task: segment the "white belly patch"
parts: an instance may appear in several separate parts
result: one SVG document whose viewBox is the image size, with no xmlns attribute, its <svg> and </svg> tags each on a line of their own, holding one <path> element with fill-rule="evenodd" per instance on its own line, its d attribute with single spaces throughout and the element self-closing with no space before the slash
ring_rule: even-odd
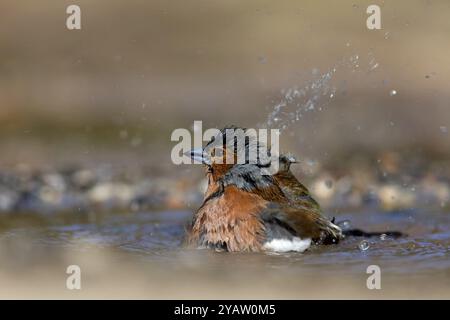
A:
<svg viewBox="0 0 450 320">
<path fill-rule="evenodd" d="M 265 243 L 262 248 L 265 250 L 277 252 L 288 252 L 290 251 L 303 252 L 308 249 L 311 245 L 311 238 L 302 239 L 297 237 L 292 238 L 294 239 L 274 239 Z"/>
</svg>

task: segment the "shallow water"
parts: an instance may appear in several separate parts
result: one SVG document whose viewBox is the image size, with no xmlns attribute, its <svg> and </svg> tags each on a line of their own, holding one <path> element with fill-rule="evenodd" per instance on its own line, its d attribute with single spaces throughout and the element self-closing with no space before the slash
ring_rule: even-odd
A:
<svg viewBox="0 0 450 320">
<path fill-rule="evenodd" d="M 19 277 L 18 270 L 23 273 L 38 267 L 44 271 L 60 265 L 83 262 L 88 272 L 99 269 L 92 268 L 93 262 L 98 260 L 97 265 L 102 265 L 102 277 L 131 276 L 141 286 L 139 273 L 150 282 L 146 297 L 160 297 L 155 285 L 177 288 L 177 292 L 166 291 L 166 297 L 186 297 L 182 292 L 189 292 L 189 288 L 180 289 L 180 281 L 208 287 L 201 292 L 210 292 L 215 296 L 232 292 L 229 284 L 234 283 L 233 288 L 240 287 L 238 297 L 305 297 L 305 287 L 319 297 L 334 297 L 331 292 L 316 292 L 316 281 L 328 281 L 328 285 L 335 290 L 344 288 L 349 293 L 365 290 L 366 268 L 373 264 L 379 265 L 386 280 L 384 286 L 397 296 L 420 296 L 424 285 L 433 285 L 428 289 L 448 297 L 450 278 L 450 220 L 448 214 L 415 211 L 394 213 L 362 212 L 339 214 L 337 220 L 349 219 L 353 226 L 371 231 L 400 230 L 408 235 L 399 239 L 383 239 L 379 237 L 367 239 L 369 247 L 366 251 L 360 248 L 361 238 L 349 238 L 337 245 L 313 247 L 305 253 L 261 254 L 234 254 L 213 252 L 206 250 L 186 250 L 182 246 L 185 227 L 192 213 L 187 211 L 168 212 L 147 212 L 128 214 L 89 215 L 73 214 L 58 216 L 42 216 L 30 218 L 26 215 L 12 215 L 1 217 L 0 242 L 1 272 L 8 276 L 9 280 Z M 254 283 L 260 283 L 259 275 L 264 278 L 265 291 L 258 290 Z M 126 293 L 121 289 L 116 292 L 119 297 Z M 25 284 L 19 296 L 28 291 Z M 188 297 L 202 297 L 202 293 L 197 295 Z M 344 285 L 332 282 L 343 281 Z"/>
</svg>

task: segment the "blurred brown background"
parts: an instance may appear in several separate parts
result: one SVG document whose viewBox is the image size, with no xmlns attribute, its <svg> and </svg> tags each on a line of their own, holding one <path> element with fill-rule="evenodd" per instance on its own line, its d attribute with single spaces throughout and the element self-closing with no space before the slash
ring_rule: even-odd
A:
<svg viewBox="0 0 450 320">
<path fill-rule="evenodd" d="M 9 298 L 225 298 L 449 298 L 450 188 L 450 0 L 352 0 L 244 0 L 126 0 L 1 0 L 0 11 L 0 297 Z M 409 236 L 398 240 L 374 239 L 363 250 L 359 239 L 297 255 L 228 255 L 202 251 L 191 252 L 180 247 L 190 215 L 202 202 L 202 170 L 191 166 L 174 166 L 170 160 L 172 130 L 192 127 L 194 120 L 203 120 L 204 129 L 232 124 L 250 127 L 267 127 L 269 117 L 279 117 L 281 127 L 299 110 L 302 117 L 287 126 L 281 137 L 282 151 L 290 150 L 302 162 L 292 170 L 311 191 L 329 217 L 369 231 L 400 230 Z M 66 291 L 66 266 L 75 263 L 83 268 L 83 291 Z M 383 290 L 366 290 L 367 264 L 383 266 Z M 82 30 L 66 29 L 66 7 L 72 4 L 80 5 Z M 381 7 L 382 30 L 368 30 L 366 8 L 373 3 Z M 274 114 L 279 103 L 287 103 L 280 113 Z M 305 95 L 289 97 L 296 89 Z M 319 81 L 331 71 L 331 79 Z"/>
<path fill-rule="evenodd" d="M 22 161 L 41 164 L 123 158 L 159 165 L 169 161 L 172 130 L 179 127 L 190 128 L 194 120 L 203 120 L 206 128 L 232 124 L 252 126 L 263 123 L 288 88 L 303 87 L 312 80 L 314 72 L 320 75 L 337 66 L 337 71 L 329 83 L 337 92 L 323 109 L 310 112 L 283 132 L 282 145 L 300 156 L 315 157 L 321 161 L 345 160 L 348 155 L 365 152 L 369 154 L 391 149 L 410 152 L 429 158 L 448 158 L 450 145 L 446 127 L 450 125 L 449 85 L 450 81 L 450 1 L 405 1 L 197 1 L 105 1 L 19 1 L 5 0 L 0 3 L 0 142 L 1 150 L 0 165 L 8 166 Z M 80 5 L 82 12 L 82 30 L 70 31 L 65 28 L 66 8 L 70 4 Z M 382 30 L 371 31 L 366 28 L 366 7 L 371 4 L 381 5 Z M 349 68 L 348 61 L 357 54 L 360 61 Z"/>
</svg>

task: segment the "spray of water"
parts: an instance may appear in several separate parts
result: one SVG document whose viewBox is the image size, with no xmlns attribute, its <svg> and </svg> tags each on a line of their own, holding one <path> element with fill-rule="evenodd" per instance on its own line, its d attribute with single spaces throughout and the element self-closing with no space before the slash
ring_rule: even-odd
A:
<svg viewBox="0 0 450 320">
<path fill-rule="evenodd" d="M 309 81 L 306 85 L 301 88 L 297 87 L 293 87 L 282 91 L 282 96 L 280 101 L 273 107 L 273 111 L 268 115 L 267 124 L 270 127 L 275 127 L 281 130 L 285 130 L 290 125 L 300 120 L 306 112 L 321 111 L 329 102 L 334 97 L 336 90 L 330 83 L 333 76 L 336 71 L 336 67 L 322 74 L 321 75 L 317 69 L 312 70 L 312 75 L 313 79 Z"/>
<path fill-rule="evenodd" d="M 359 55 L 355 54 L 338 62 L 332 68 L 321 74 L 318 69 L 312 69 L 310 80 L 300 87 L 296 86 L 282 90 L 282 95 L 278 103 L 277 102 L 269 114 L 266 121 L 265 126 L 272 128 L 277 128 L 281 131 L 285 130 L 291 125 L 301 120 L 306 113 L 315 112 L 320 112 L 329 106 L 336 94 L 337 89 L 332 81 L 338 69 L 349 69 L 352 73 L 357 72 L 361 72 Z M 368 66 L 367 73 L 373 72 L 379 65 L 370 51 L 368 57 Z"/>
</svg>

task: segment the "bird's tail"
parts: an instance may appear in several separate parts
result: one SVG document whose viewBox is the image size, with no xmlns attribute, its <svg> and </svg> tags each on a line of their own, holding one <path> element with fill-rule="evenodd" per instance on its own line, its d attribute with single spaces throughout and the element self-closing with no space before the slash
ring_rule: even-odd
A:
<svg viewBox="0 0 450 320">
<path fill-rule="evenodd" d="M 340 240 L 344 238 L 343 231 L 342 233 L 342 228 L 334 223 L 334 219 L 330 221 L 330 220 L 322 216 L 317 221 L 317 222 L 321 229 L 322 230 L 320 239 L 319 239 L 318 243 L 325 244 L 335 244 L 339 242 Z"/>
<path fill-rule="evenodd" d="M 364 237 L 368 238 L 373 237 L 379 237 L 384 236 L 392 238 L 398 238 L 404 236 L 405 236 L 405 234 L 399 231 L 395 231 L 375 232 L 367 232 L 360 229 L 350 229 L 348 230 L 343 230 L 342 233 L 345 237 L 349 236 L 356 237 Z"/>
<path fill-rule="evenodd" d="M 399 231 L 385 231 L 383 232 L 379 231 L 373 232 L 369 232 L 356 228 L 344 228 L 345 224 L 348 224 L 348 221 L 343 221 L 335 223 L 342 228 L 342 235 L 345 237 L 362 237 L 366 238 L 375 237 L 381 237 L 398 238 L 407 235 Z M 334 221 L 334 217 L 332 221 L 333 223 Z"/>
</svg>

